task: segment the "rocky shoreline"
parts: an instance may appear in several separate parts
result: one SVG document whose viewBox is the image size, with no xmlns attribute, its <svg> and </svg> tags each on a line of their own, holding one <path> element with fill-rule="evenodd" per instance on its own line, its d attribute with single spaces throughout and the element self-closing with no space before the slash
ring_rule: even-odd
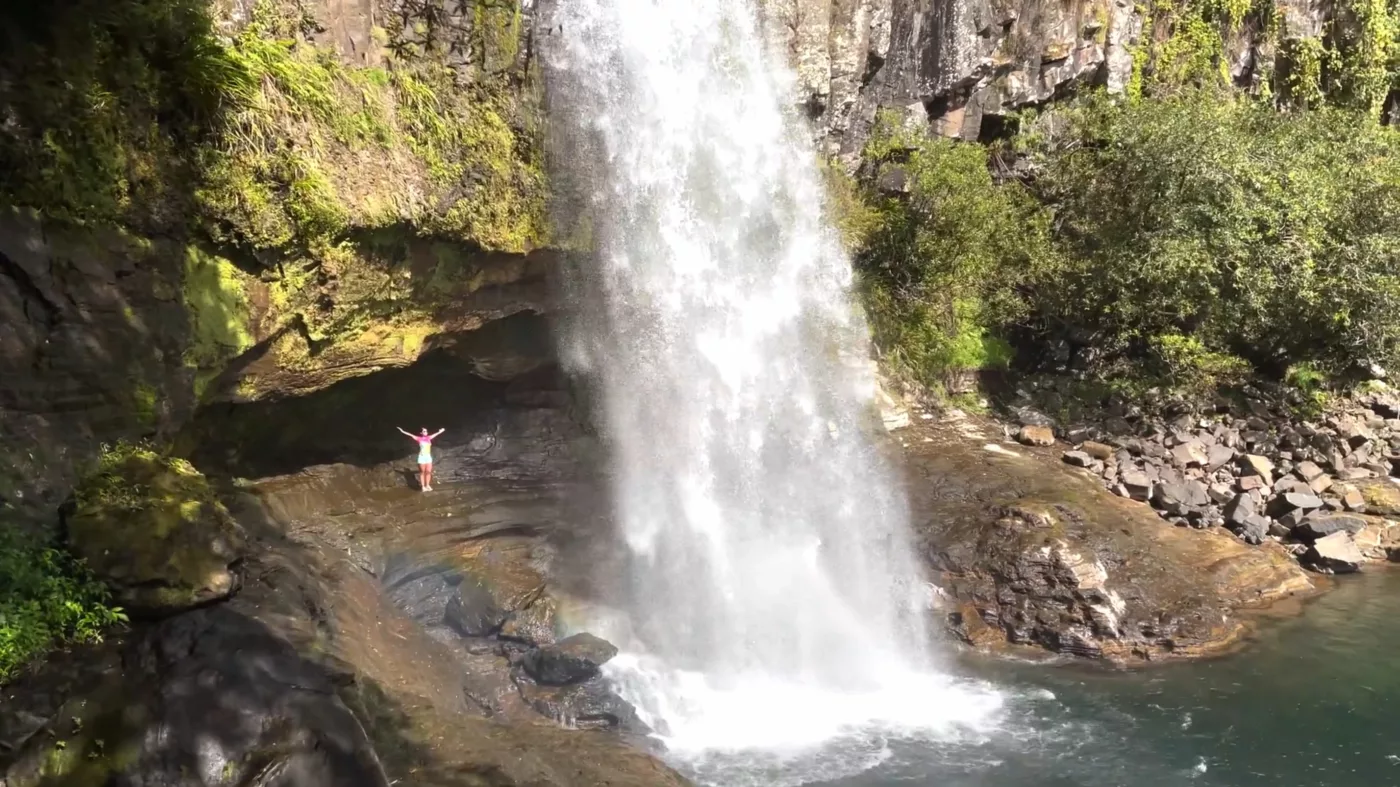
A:
<svg viewBox="0 0 1400 787">
<path fill-rule="evenodd" d="M 1149 505 L 1161 518 L 1174 525 L 1202 530 L 1222 528 L 1248 544 L 1280 543 L 1306 567 L 1322 573 L 1353 573 L 1367 563 L 1400 560 L 1400 394 L 1375 382 L 1364 392 L 1334 403 L 1315 418 L 1299 418 L 1286 400 L 1255 391 L 1241 401 L 1218 400 L 1212 407 L 1192 408 L 1180 403 L 1153 418 L 1130 406 L 1110 407 L 1098 423 L 1063 428 L 1030 404 L 1031 395 L 1022 390 L 1004 432 L 1023 445 L 1060 450 L 1061 461 L 1097 477 L 1113 494 Z"/>
</svg>

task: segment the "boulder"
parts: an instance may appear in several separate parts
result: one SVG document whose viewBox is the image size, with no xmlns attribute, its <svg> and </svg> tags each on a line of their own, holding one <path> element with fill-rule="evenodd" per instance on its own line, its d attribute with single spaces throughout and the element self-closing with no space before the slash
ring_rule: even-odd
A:
<svg viewBox="0 0 1400 787">
<path fill-rule="evenodd" d="M 1339 532 L 1356 533 L 1362 530 L 1366 525 L 1366 520 L 1358 516 L 1343 514 L 1312 513 L 1304 517 L 1293 529 L 1292 533 L 1294 537 L 1307 542 L 1312 542 Z"/>
<path fill-rule="evenodd" d="M 535 648 L 526 654 L 521 663 L 526 673 L 538 683 L 550 686 L 561 686 L 585 682 L 600 674 L 601 666 L 618 654 L 617 648 L 607 641 L 588 633 L 579 633 L 571 636 L 553 645 Z"/>
<path fill-rule="evenodd" d="M 1210 500 L 1207 488 L 1200 481 L 1186 481 L 1179 483 L 1166 483 L 1158 485 L 1154 491 L 1152 500 L 1156 506 L 1175 516 L 1185 516 L 1210 504 Z"/>
<path fill-rule="evenodd" d="M 122 444 L 106 452 L 97 471 L 77 486 L 65 523 L 70 549 L 113 589 L 115 600 L 133 614 L 160 616 L 228 597 L 240 583 L 234 565 L 245 553 L 246 537 L 203 475 L 186 461 L 163 456 L 146 447 Z"/>
<path fill-rule="evenodd" d="M 1141 471 L 1129 471 L 1121 474 L 1120 481 L 1128 498 L 1145 502 L 1152 496 L 1154 483 L 1148 475 Z"/>
<path fill-rule="evenodd" d="M 1272 515 L 1277 516 L 1296 510 L 1308 511 L 1323 507 L 1323 501 L 1317 496 L 1300 492 L 1287 492 L 1270 499 L 1268 510 Z"/>
<path fill-rule="evenodd" d="M 1086 468 L 1092 467 L 1094 463 L 1094 458 L 1084 451 L 1072 450 L 1064 453 L 1062 457 L 1064 462 L 1077 467 Z"/>
<path fill-rule="evenodd" d="M 538 646 L 550 645 L 556 642 L 556 625 L 557 603 L 549 593 L 545 592 L 525 608 L 514 612 L 506 619 L 499 633 L 501 638 Z"/>
<path fill-rule="evenodd" d="M 1266 490 L 1269 486 L 1265 479 L 1256 475 L 1248 475 L 1239 477 L 1237 483 L 1238 489 L 1242 492 L 1246 492 L 1258 490 Z"/>
<path fill-rule="evenodd" d="M 1255 454 L 1246 454 L 1241 461 L 1241 469 L 1244 474 L 1259 477 L 1265 486 L 1272 486 L 1274 466 L 1273 462 L 1266 457 Z"/>
<path fill-rule="evenodd" d="M 1262 543 L 1266 535 L 1270 532 L 1272 525 L 1271 521 L 1266 517 L 1257 513 L 1250 515 L 1240 524 L 1232 528 L 1232 531 L 1248 544 L 1257 545 Z"/>
<path fill-rule="evenodd" d="M 1340 498 L 1342 504 L 1346 510 L 1354 512 L 1362 512 L 1366 511 L 1366 501 L 1365 497 L 1360 490 L 1353 486 L 1348 485 Z"/>
<path fill-rule="evenodd" d="M 1015 413 L 1018 423 L 1024 426 L 1035 426 L 1052 428 L 1056 425 L 1053 419 L 1041 412 L 1029 406 L 1016 409 Z"/>
<path fill-rule="evenodd" d="M 1242 526 L 1246 521 L 1257 513 L 1257 500 L 1254 495 L 1247 493 L 1240 493 L 1227 503 L 1223 511 L 1223 515 L 1227 524 L 1234 526 Z"/>
<path fill-rule="evenodd" d="M 1213 529 L 1197 530 L 1166 525 L 1148 508 L 1108 494 L 1097 481 L 1036 457 L 1015 457 L 989 452 L 973 441 L 907 441 L 905 465 L 916 544 L 930 562 L 930 579 L 946 594 L 947 625 L 955 635 L 980 648 L 1033 646 L 1070 654 L 1122 662 L 1188 657 L 1214 651 L 1236 640 L 1246 630 L 1233 608 L 1309 590 L 1311 582 L 1293 559 L 1279 545 L 1248 546 L 1235 537 Z M 1139 470 L 1127 470 L 1122 481 L 1149 486 Z"/>
<path fill-rule="evenodd" d="M 1305 482 L 1311 483 L 1314 480 L 1323 475 L 1324 471 L 1316 463 L 1306 460 L 1299 463 L 1294 470 L 1295 474 Z"/>
<path fill-rule="evenodd" d="M 1055 441 L 1053 430 L 1047 425 L 1023 425 L 1017 433 L 1017 440 L 1024 445 L 1043 447 L 1053 445 Z"/>
<path fill-rule="evenodd" d="M 1183 467 L 1197 467 L 1209 464 L 1207 453 L 1200 443 L 1193 440 L 1179 445 L 1172 449 L 1172 456 L 1175 463 Z"/>
<path fill-rule="evenodd" d="M 1085 441 L 1078 448 L 1094 458 L 1101 461 L 1107 461 L 1113 458 L 1115 451 L 1111 446 L 1101 443 L 1093 441 Z"/>
<path fill-rule="evenodd" d="M 1225 445 L 1221 444 L 1211 446 L 1207 451 L 1207 455 L 1206 470 L 1212 473 L 1227 465 L 1234 460 L 1234 453 L 1233 449 Z"/>
<path fill-rule="evenodd" d="M 1366 559 L 1349 532 L 1338 531 L 1319 539 L 1313 543 L 1304 556 L 1304 561 L 1310 566 L 1317 570 L 1328 573 L 1348 573 L 1359 571 Z"/>
<path fill-rule="evenodd" d="M 1372 518 L 1367 521 L 1366 526 L 1352 535 L 1354 541 L 1367 559 L 1379 561 L 1393 561 L 1400 560 L 1400 525 L 1386 520 Z"/>
<path fill-rule="evenodd" d="M 527 704 L 537 712 L 566 726 L 578 729 L 609 729 L 640 736 L 650 735 L 653 731 L 637 716 L 635 708 L 616 694 L 601 676 L 586 681 L 562 686 L 543 685 L 526 682 L 519 689 Z"/>
<path fill-rule="evenodd" d="M 500 560 L 476 560 L 463 571 L 463 578 L 445 610 L 445 623 L 464 636 L 482 637 L 498 634 L 514 614 L 531 606 L 544 591 L 544 580 L 534 569 L 523 563 Z"/>
</svg>

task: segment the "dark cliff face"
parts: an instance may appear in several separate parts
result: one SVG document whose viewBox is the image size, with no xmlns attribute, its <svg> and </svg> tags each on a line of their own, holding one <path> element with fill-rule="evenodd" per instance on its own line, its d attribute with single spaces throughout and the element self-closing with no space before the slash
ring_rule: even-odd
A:
<svg viewBox="0 0 1400 787">
<path fill-rule="evenodd" d="M 0 215 L 0 352 L 0 511 L 9 508 L 34 516 L 49 514 L 62 502 L 86 458 L 94 456 L 100 442 L 166 431 L 193 410 L 192 384 L 180 360 L 189 337 L 189 316 L 179 298 L 184 248 L 177 244 L 144 242 L 114 230 L 101 231 L 47 226 L 32 214 L 10 210 Z"/>
</svg>

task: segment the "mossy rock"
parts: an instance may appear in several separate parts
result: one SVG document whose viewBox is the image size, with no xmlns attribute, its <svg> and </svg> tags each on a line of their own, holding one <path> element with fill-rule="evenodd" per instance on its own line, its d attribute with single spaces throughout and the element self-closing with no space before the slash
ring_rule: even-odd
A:
<svg viewBox="0 0 1400 787">
<path fill-rule="evenodd" d="M 1387 478 L 1365 479 L 1351 482 L 1361 493 L 1365 502 L 1368 513 L 1384 516 L 1391 516 L 1400 515 L 1400 486 Z"/>
<path fill-rule="evenodd" d="M 112 587 L 115 599 L 133 614 L 166 615 L 230 595 L 239 583 L 232 565 L 242 554 L 245 540 L 240 527 L 217 498 L 207 479 L 186 461 L 162 456 L 145 448 L 125 446 L 107 452 L 98 471 L 83 481 L 75 492 L 75 506 L 66 523 L 71 548 L 103 580 Z"/>
</svg>

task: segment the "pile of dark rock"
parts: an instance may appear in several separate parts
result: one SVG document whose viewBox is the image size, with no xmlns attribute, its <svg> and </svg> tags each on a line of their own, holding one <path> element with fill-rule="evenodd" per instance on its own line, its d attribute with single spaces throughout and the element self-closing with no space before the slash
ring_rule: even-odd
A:
<svg viewBox="0 0 1400 787">
<path fill-rule="evenodd" d="M 1400 396 L 1380 386 L 1335 405 L 1314 421 L 1294 418 L 1285 402 L 1272 401 L 1257 392 L 1241 404 L 1222 400 L 1206 411 L 1179 405 L 1160 417 L 1148 417 L 1128 406 L 1109 413 L 1099 425 L 1059 429 L 1052 420 L 1030 407 L 1017 408 L 1017 439 L 1026 445 L 1053 446 L 1057 436 L 1075 446 L 1062 454 L 1063 461 L 1094 473 L 1117 495 L 1150 504 L 1164 518 L 1178 525 L 1197 528 L 1224 527 L 1252 545 L 1271 539 L 1285 542 L 1304 563 L 1323 571 L 1355 571 L 1371 554 L 1364 554 L 1367 544 L 1382 557 L 1400 557 L 1400 549 L 1386 554 L 1391 542 L 1364 531 L 1369 527 L 1390 527 L 1376 518 L 1400 515 L 1400 471 Z"/>
<path fill-rule="evenodd" d="M 487 565 L 449 565 L 399 553 L 389 558 L 382 577 L 389 600 L 424 627 L 428 635 L 453 650 L 463 666 L 464 693 L 471 702 L 494 717 L 509 718 L 517 697 L 536 713 L 570 727 L 608 729 L 643 736 L 653 732 L 639 717 L 634 709 L 601 674 L 601 666 L 619 652 L 611 643 L 585 632 L 557 639 L 556 603 L 549 594 L 539 573 L 501 562 Z"/>
</svg>

